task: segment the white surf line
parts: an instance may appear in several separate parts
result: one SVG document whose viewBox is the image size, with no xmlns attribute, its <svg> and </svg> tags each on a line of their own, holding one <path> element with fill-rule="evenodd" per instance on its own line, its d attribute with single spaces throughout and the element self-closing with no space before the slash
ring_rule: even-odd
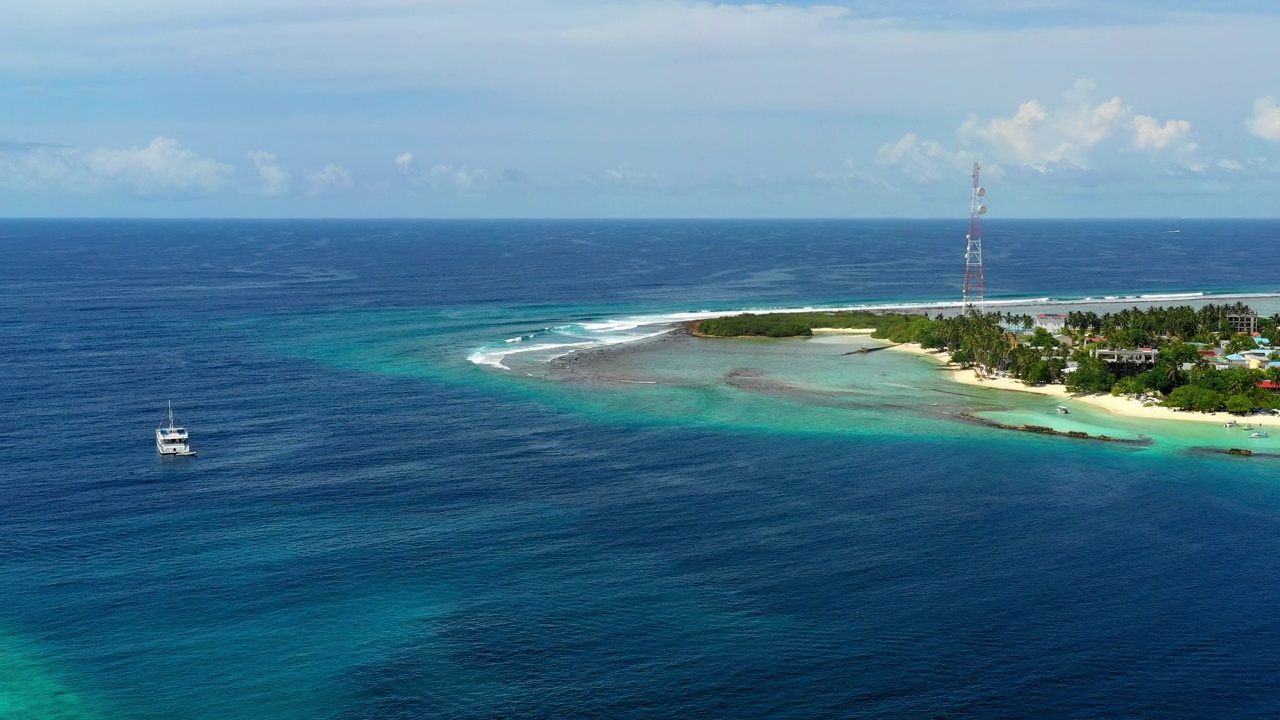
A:
<svg viewBox="0 0 1280 720">
<path fill-rule="evenodd" d="M 475 350 L 468 358 L 471 362 L 511 370 L 502 361 L 507 354 L 568 347 L 565 352 L 554 355 L 548 361 L 588 348 L 630 343 L 662 335 L 681 323 L 752 313 L 760 314 L 773 313 L 783 314 L 853 312 L 917 311 L 963 309 L 963 300 L 893 303 L 873 303 L 830 306 L 754 307 L 725 310 L 705 310 L 630 316 L 581 321 L 576 325 L 590 332 L 606 333 L 649 327 L 662 327 L 656 332 L 621 338 L 604 337 L 580 342 L 530 346 L 504 351 Z M 1215 293 L 1208 291 L 1185 291 L 1181 292 L 1127 294 L 1065 298 L 1048 297 L 1006 298 L 985 301 L 981 307 L 1032 307 L 1098 305 L 1122 305 L 1184 301 L 1201 301 L 1205 302 L 1252 299 L 1280 299 L 1280 292 Z M 546 328 L 544 332 L 571 328 L 573 324 Z M 504 341 L 513 345 L 519 342 L 513 339 Z"/>
<path fill-rule="evenodd" d="M 509 355 L 549 350 L 566 347 L 585 346 L 594 345 L 589 341 L 583 342 L 539 345 L 499 351 L 492 351 L 486 352 L 482 349 L 475 351 L 468 356 L 469 361 L 478 365 L 486 365 L 509 371 L 511 369 L 503 363 L 504 358 Z M 553 357 L 560 357 L 574 351 L 569 350 Z"/>
<path fill-rule="evenodd" d="M 1176 301 L 1204 301 L 1250 299 L 1280 299 L 1280 293 L 1234 293 L 1214 294 L 1210 292 L 1187 292 L 1096 296 L 1069 298 L 1040 297 L 1020 298 L 1006 298 L 984 301 L 983 307 L 995 306 L 1004 307 L 1074 305 L 1122 305 L 1134 303 L 1164 303 Z M 662 316 L 648 316 L 650 325 L 664 322 L 673 323 L 732 316 L 747 313 L 775 313 L 780 314 L 845 312 L 858 311 L 887 311 L 957 309 L 964 307 L 963 301 L 922 301 L 915 302 L 824 306 L 761 307 L 712 311 L 694 311 L 670 314 Z"/>
</svg>

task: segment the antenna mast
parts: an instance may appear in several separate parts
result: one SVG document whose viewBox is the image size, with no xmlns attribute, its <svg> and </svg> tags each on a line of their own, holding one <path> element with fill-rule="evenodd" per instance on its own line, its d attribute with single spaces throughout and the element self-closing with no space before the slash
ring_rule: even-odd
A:
<svg viewBox="0 0 1280 720">
<path fill-rule="evenodd" d="M 966 266 L 962 305 L 966 311 L 975 307 L 980 310 L 984 300 L 984 281 L 982 251 L 982 238 L 980 218 L 988 210 L 982 201 L 986 191 L 980 184 L 980 165 L 976 160 L 973 164 L 970 225 L 967 240 L 967 249 L 965 254 Z"/>
</svg>

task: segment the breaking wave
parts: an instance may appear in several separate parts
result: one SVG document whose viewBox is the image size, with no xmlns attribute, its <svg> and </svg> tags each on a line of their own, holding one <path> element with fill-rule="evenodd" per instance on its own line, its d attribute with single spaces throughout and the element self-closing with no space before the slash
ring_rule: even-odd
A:
<svg viewBox="0 0 1280 720">
<path fill-rule="evenodd" d="M 637 341 L 662 335 L 687 322 L 746 313 L 789 313 L 863 311 L 956 311 L 964 305 L 961 301 L 921 301 L 917 302 L 793 306 L 789 307 L 745 307 L 715 310 L 699 310 L 605 318 L 551 327 L 496 341 L 473 351 L 467 359 L 474 364 L 505 370 L 512 369 L 503 361 L 518 354 L 531 362 L 544 363 L 578 350 Z M 1165 303 L 1228 302 L 1250 299 L 1280 299 L 1280 293 L 1254 293 L 1220 294 L 1197 291 L 1180 292 L 1092 296 L 1069 298 L 1041 297 L 992 299 L 982 303 L 985 309 L 1032 309 L 1069 306 L 1101 307 Z"/>
</svg>

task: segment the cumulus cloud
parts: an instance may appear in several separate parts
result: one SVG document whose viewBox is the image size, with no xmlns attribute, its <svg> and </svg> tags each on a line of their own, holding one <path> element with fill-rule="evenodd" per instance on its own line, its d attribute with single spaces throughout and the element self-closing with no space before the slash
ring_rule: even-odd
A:
<svg viewBox="0 0 1280 720">
<path fill-rule="evenodd" d="M 1274 97 L 1262 97 L 1255 102 L 1255 110 L 1254 115 L 1246 124 L 1251 133 L 1261 138 L 1272 141 L 1280 141 L 1280 107 Z"/>
<path fill-rule="evenodd" d="M 308 193 L 313 195 L 350 188 L 353 184 L 351 172 L 338 164 L 330 164 L 317 171 L 311 171 L 306 174 L 308 185 Z"/>
<path fill-rule="evenodd" d="M 261 191 L 263 195 L 272 196 L 284 195 L 288 190 L 291 179 L 291 175 L 281 167 L 275 154 L 262 151 L 252 151 L 247 154 L 248 159 L 253 163 L 261 180 Z"/>
<path fill-rule="evenodd" d="M 1162 127 L 1156 118 L 1144 115 L 1138 115 L 1133 118 L 1132 125 L 1134 132 L 1133 147 L 1137 149 L 1152 150 L 1162 150 L 1169 146 L 1176 140 L 1190 132 L 1191 124 L 1184 120 L 1168 120 Z"/>
<path fill-rule="evenodd" d="M 193 151 L 182 148 L 176 140 L 157 136 L 148 146 L 123 149 L 98 148 L 83 155 L 83 162 L 92 174 L 100 178 L 109 178 L 130 188 L 140 194 L 154 194 L 168 191 L 212 193 L 225 186 L 235 170 L 232 166 L 202 157 Z"/>
<path fill-rule="evenodd" d="M 982 120 L 971 116 L 956 131 L 961 144 L 973 150 L 953 152 L 938 142 L 920 139 L 915 133 L 908 133 L 895 143 L 884 145 L 878 153 L 882 165 L 898 167 L 904 174 L 925 182 L 951 175 L 972 156 L 983 156 L 996 174 L 1007 168 L 1026 168 L 1042 174 L 1052 174 L 1083 178 L 1082 172 L 1092 169 L 1105 146 L 1114 154 L 1128 151 L 1165 152 L 1169 159 L 1192 169 L 1202 169 L 1210 164 L 1194 142 L 1184 142 L 1193 127 L 1188 121 L 1171 119 L 1162 123 L 1152 116 L 1137 114 L 1118 96 L 1102 102 L 1094 101 L 1094 83 L 1081 80 L 1063 94 L 1061 102 L 1050 105 L 1033 98 L 1020 104 L 1013 115 Z"/>
<path fill-rule="evenodd" d="M 985 146 L 998 161 L 1006 164 L 1027 166 L 1043 171 L 1055 164 L 1088 167 L 1092 149 L 1113 137 L 1116 129 L 1130 117 L 1131 109 L 1117 96 L 1099 104 L 1093 101 L 1094 84 L 1088 81 L 1079 81 L 1063 95 L 1063 101 L 1051 109 L 1036 98 L 1022 103 L 1013 117 L 992 119 L 984 123 L 972 117 L 959 128 L 961 137 Z"/>
<path fill-rule="evenodd" d="M 85 193 L 103 190 L 121 190 L 141 196 L 210 194 L 225 188 L 234 172 L 232 166 L 202 156 L 181 146 L 174 138 L 158 137 L 143 147 L 82 149 L 73 147 L 42 145 L 9 146 L 8 150 L 0 148 L 0 186 L 24 190 L 56 190 Z"/>
<path fill-rule="evenodd" d="M 923 141 L 914 133 L 908 133 L 895 143 L 881 147 L 878 153 L 877 160 L 881 166 L 898 166 L 905 175 L 921 182 L 930 182 L 954 175 L 956 170 L 964 168 L 971 161 L 970 154 L 958 151 L 948 151 L 940 143 L 933 141 Z"/>
<path fill-rule="evenodd" d="M 420 162 L 412 152 L 404 152 L 394 158 L 393 163 L 401 175 L 407 176 L 414 185 L 439 192 L 468 193 L 479 193 L 524 182 L 527 178 L 521 170 L 509 169 L 498 172 L 483 168 L 460 164 L 437 162 L 431 164 Z"/>
<path fill-rule="evenodd" d="M 471 191 L 481 189 L 492 184 L 496 178 L 486 170 L 478 168 L 474 169 L 463 166 L 454 167 L 449 165 L 437 164 L 430 169 L 427 178 L 434 189 L 452 189 L 460 191 Z"/>
<path fill-rule="evenodd" d="M 88 192 L 100 183 L 80 163 L 82 151 L 76 147 L 30 143 L 8 143 L 0 146 L 0 189 L 17 190 L 59 189 L 75 192 Z"/>
</svg>

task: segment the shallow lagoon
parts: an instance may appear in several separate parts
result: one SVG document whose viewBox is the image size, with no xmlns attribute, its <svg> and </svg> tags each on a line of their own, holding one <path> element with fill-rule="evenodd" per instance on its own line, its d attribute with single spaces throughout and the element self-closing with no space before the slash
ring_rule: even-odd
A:
<svg viewBox="0 0 1280 720">
<path fill-rule="evenodd" d="M 958 416 L 963 411 L 1006 425 L 1036 425 L 1130 440 L 1150 441 L 1147 449 L 1157 452 L 1184 452 L 1192 448 L 1247 448 L 1257 452 L 1280 452 L 1280 437 L 1252 438 L 1242 429 L 1176 419 L 1156 420 L 1119 416 L 1087 404 L 1036 394 L 978 387 L 952 381 L 949 370 L 931 358 L 878 349 L 886 344 L 864 336 L 831 334 L 802 339 L 711 339 L 679 337 L 667 342 L 641 341 L 631 346 L 576 352 L 548 366 L 518 362 L 508 374 L 558 383 L 558 391 L 591 408 L 730 427 L 863 435 L 943 434 L 968 436 L 1016 431 L 975 427 Z M 1261 416 L 1240 420 L 1264 431 L 1272 422 L 1280 430 L 1280 419 Z M 1065 444 L 1091 441 L 1067 438 L 1054 438 Z M 1060 403 L 1070 408 L 1069 415 L 1055 410 Z"/>
</svg>

